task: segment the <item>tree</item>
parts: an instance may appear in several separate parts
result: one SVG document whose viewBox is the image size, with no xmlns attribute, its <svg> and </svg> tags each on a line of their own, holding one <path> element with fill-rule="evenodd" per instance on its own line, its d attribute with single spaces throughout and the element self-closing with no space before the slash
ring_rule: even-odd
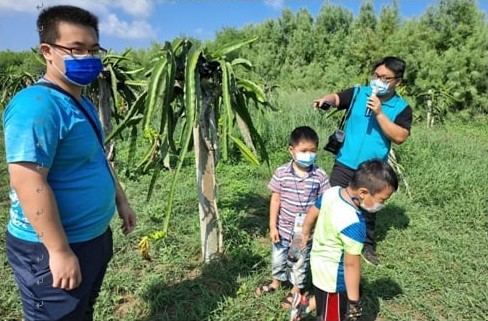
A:
<svg viewBox="0 0 488 321">
<path fill-rule="evenodd" d="M 153 59 L 146 74 L 149 78 L 146 88 L 129 110 L 125 119 L 114 130 L 108 139 L 130 128 L 132 132 L 140 124 L 146 136 L 150 141 L 150 146 L 142 163 L 144 169 L 152 171 L 152 178 L 148 192 L 148 200 L 160 172 L 164 167 L 169 154 L 172 153 L 178 157 L 171 184 L 163 228 L 142 238 L 140 245 L 143 255 L 148 258 L 149 240 L 163 238 L 167 232 L 173 206 L 174 192 L 178 179 L 178 175 L 188 152 L 193 145 L 195 160 L 201 229 L 202 259 L 207 262 L 216 257 L 223 249 L 222 229 L 217 204 L 215 167 L 219 159 L 228 160 L 230 144 L 235 144 L 245 158 L 258 165 L 260 160 L 269 162 L 264 143 L 253 124 L 250 107 L 255 107 L 259 113 L 268 105 L 264 92 L 256 83 L 238 77 L 233 68 L 239 65 L 250 67 L 250 62 L 242 58 L 228 59 L 234 51 L 257 39 L 253 38 L 227 47 L 210 50 L 204 46 L 199 46 L 186 39 L 177 39 L 171 45 L 168 41 Z M 233 133 L 233 128 L 239 129 L 240 138 Z"/>
<path fill-rule="evenodd" d="M 103 56 L 103 64 L 105 68 L 98 77 L 96 82 L 91 83 L 85 90 L 85 94 L 88 94 L 97 107 L 99 116 L 105 135 L 111 135 L 105 140 L 105 145 L 107 152 L 107 158 L 112 161 L 115 159 L 115 142 L 112 134 L 113 126 L 112 117 L 114 117 L 115 122 L 118 123 L 122 120 L 124 114 L 128 112 L 127 108 L 136 102 L 137 88 L 142 84 L 134 80 L 134 76 L 143 69 L 132 69 L 133 64 L 133 60 L 129 58 L 131 51 L 130 49 L 119 55 L 111 52 Z"/>
</svg>

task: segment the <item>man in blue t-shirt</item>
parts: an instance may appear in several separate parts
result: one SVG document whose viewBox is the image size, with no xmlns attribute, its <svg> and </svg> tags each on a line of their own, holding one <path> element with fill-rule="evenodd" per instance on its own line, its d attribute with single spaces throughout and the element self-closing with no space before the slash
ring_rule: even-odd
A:
<svg viewBox="0 0 488 321">
<path fill-rule="evenodd" d="M 45 76 L 36 84 L 17 93 L 7 107 L 3 115 L 6 155 L 10 179 L 10 216 L 6 234 L 7 256 L 20 291 L 24 320 L 93 320 L 93 310 L 108 264 L 113 254 L 112 235 L 109 224 L 116 209 L 123 222 L 123 231 L 126 235 L 134 229 L 136 222 L 135 215 L 105 156 L 103 145 L 104 136 L 95 108 L 90 101 L 82 96 L 82 88 L 96 79 L 103 67 L 100 56 L 104 51 L 98 43 L 98 19 L 88 11 L 72 6 L 56 6 L 44 9 L 38 17 L 37 23 L 40 39 L 40 51 L 46 62 Z"/>
<path fill-rule="evenodd" d="M 396 93 L 396 89 L 402 81 L 406 65 L 405 61 L 396 57 L 385 57 L 375 64 L 372 72 L 370 86 L 361 86 L 348 89 L 339 93 L 328 94 L 314 101 L 314 108 L 333 105 L 340 109 L 347 109 L 348 115 L 344 129 L 345 135 L 345 140 L 337 155 L 330 177 L 331 186 L 347 187 L 354 173 L 362 162 L 373 159 L 381 159 L 387 161 L 392 142 L 400 145 L 409 137 L 412 120 L 412 109 L 402 97 Z M 364 215 L 366 223 L 366 239 L 362 255 L 367 262 L 375 265 L 380 264 L 374 249 L 375 243 L 375 229 L 376 213 L 364 211 Z"/>
</svg>

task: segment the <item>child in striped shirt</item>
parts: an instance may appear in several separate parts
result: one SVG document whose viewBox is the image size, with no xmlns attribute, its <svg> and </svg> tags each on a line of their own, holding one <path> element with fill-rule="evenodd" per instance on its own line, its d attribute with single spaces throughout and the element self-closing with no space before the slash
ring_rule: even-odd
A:
<svg viewBox="0 0 488 321">
<path fill-rule="evenodd" d="M 300 245 L 300 231 L 308 209 L 330 185 L 328 177 L 323 169 L 315 165 L 316 153 L 319 141 L 317 133 L 311 128 L 307 126 L 294 128 L 290 136 L 288 149 L 292 158 L 291 161 L 279 167 L 275 172 L 267 187 L 272 191 L 270 206 L 270 217 L 269 221 L 270 231 L 270 239 L 272 243 L 272 282 L 258 287 L 255 292 L 257 296 L 273 292 L 280 287 L 282 282 L 290 281 L 293 286 L 289 296 L 283 300 L 283 304 L 291 305 L 292 294 L 302 292 L 305 286 L 309 267 L 309 255 L 311 247 L 310 241 L 305 248 L 301 249 L 298 256 L 292 255 L 291 246 L 293 240 Z"/>
</svg>

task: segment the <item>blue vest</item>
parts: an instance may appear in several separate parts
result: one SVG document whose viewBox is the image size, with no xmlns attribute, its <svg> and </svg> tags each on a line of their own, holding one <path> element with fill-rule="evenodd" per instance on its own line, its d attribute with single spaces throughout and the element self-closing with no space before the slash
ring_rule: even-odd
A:
<svg viewBox="0 0 488 321">
<path fill-rule="evenodd" d="M 336 160 L 344 165 L 355 170 L 362 162 L 373 159 L 382 159 L 386 161 L 391 147 L 391 142 L 385 135 L 381 129 L 373 113 L 367 113 L 367 102 L 372 91 L 369 86 L 362 86 L 355 89 L 355 98 L 353 97 L 353 106 L 345 126 L 345 141 L 337 156 Z M 409 105 L 404 99 L 395 93 L 390 99 L 382 103 L 382 111 L 393 123 L 396 117 Z"/>
</svg>

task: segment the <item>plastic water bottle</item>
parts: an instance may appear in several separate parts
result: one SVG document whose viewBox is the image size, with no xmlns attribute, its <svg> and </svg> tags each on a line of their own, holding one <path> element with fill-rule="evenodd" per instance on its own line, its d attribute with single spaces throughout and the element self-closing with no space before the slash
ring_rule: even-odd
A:
<svg viewBox="0 0 488 321">
<path fill-rule="evenodd" d="M 288 261 L 295 263 L 299 260 L 302 254 L 302 244 L 301 246 L 302 241 L 302 237 L 301 233 L 298 233 L 293 236 L 288 253 Z"/>
</svg>

